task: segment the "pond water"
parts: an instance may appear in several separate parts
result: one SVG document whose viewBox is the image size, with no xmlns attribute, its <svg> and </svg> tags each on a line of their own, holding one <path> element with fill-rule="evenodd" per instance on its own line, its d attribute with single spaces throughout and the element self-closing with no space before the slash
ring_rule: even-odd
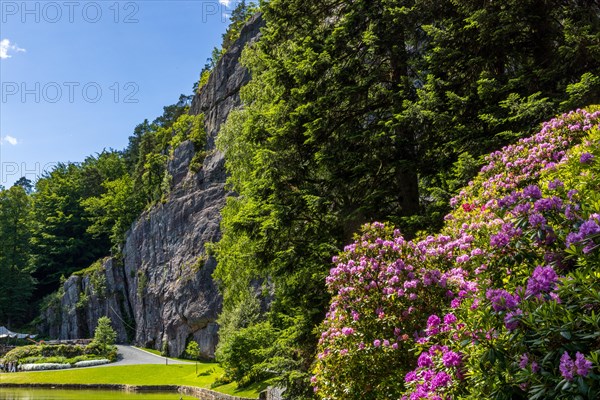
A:
<svg viewBox="0 0 600 400">
<path fill-rule="evenodd" d="M 183 396 L 177 393 L 128 393 L 120 391 L 88 390 L 73 390 L 51 389 L 30 389 L 0 388 L 0 400 L 79 400 L 83 399 L 88 400 L 181 400 L 195 400 L 195 397 Z"/>
</svg>

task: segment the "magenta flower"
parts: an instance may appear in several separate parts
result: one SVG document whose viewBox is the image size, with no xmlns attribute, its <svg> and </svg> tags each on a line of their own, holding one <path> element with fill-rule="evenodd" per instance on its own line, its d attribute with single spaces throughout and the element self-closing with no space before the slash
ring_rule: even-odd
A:
<svg viewBox="0 0 600 400">
<path fill-rule="evenodd" d="M 433 390 L 434 390 L 439 387 L 444 387 L 448 385 L 452 380 L 451 376 L 444 371 L 440 371 L 442 372 L 438 372 L 432 380 L 431 385 Z"/>
<path fill-rule="evenodd" d="M 449 367 L 456 367 L 460 365 L 462 360 L 462 359 L 461 355 L 457 353 L 452 351 L 447 351 L 442 357 L 442 359 L 444 366 Z"/>
<path fill-rule="evenodd" d="M 405 382 L 409 383 L 410 382 L 416 381 L 418 378 L 418 377 L 415 371 L 411 371 L 407 373 L 405 377 Z"/>
<path fill-rule="evenodd" d="M 455 315 L 451 313 L 450 314 L 446 314 L 444 317 L 444 323 L 448 325 L 453 324 L 457 321 L 457 319 Z"/>
<path fill-rule="evenodd" d="M 427 324 L 428 328 L 433 328 L 438 326 L 441 322 L 440 318 L 436 315 L 431 315 L 428 319 Z"/>
<path fill-rule="evenodd" d="M 432 360 L 430 356 L 427 352 L 423 352 L 419 357 L 417 363 L 420 368 L 433 366 L 433 364 Z"/>
</svg>

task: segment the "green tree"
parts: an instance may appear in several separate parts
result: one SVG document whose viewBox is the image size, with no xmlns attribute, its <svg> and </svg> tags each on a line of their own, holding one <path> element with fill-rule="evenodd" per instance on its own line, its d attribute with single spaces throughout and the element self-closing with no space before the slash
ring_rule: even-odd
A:
<svg viewBox="0 0 600 400">
<path fill-rule="evenodd" d="M 242 28 L 246 22 L 257 10 L 257 5 L 253 2 L 246 3 L 246 0 L 243 0 L 238 2 L 231 14 L 230 23 L 224 35 L 223 33 L 222 48 L 222 52 L 227 50 L 239 36 Z M 218 57 L 214 62 L 218 61 Z M 213 54 L 213 60 L 214 58 L 214 52 Z"/>
<path fill-rule="evenodd" d="M 96 260 L 109 254 L 111 244 L 108 230 L 90 233 L 89 229 L 92 224 L 92 216 L 83 205 L 85 199 L 102 196 L 107 190 L 102 182 L 115 180 L 123 176 L 126 171 L 124 161 L 118 152 L 106 151 L 95 156 L 90 156 L 82 164 L 59 164 L 55 169 L 38 180 L 35 193 L 31 196 L 33 200 L 32 217 L 32 249 L 35 272 L 34 276 L 38 281 L 36 297 L 40 298 L 57 289 L 60 275 L 68 276 L 73 272 L 87 267 Z"/>
<path fill-rule="evenodd" d="M 30 299 L 32 294 L 34 282 L 31 275 L 30 257 L 31 249 L 29 244 L 31 233 L 30 225 L 31 211 L 31 203 L 24 188 L 20 186 L 14 186 L 9 189 L 0 191 L 0 321 L 0 325 L 17 326 L 27 321 L 31 314 Z"/>
<path fill-rule="evenodd" d="M 87 212 L 91 215 L 92 224 L 87 228 L 87 232 L 97 237 L 107 235 L 110 237 L 113 249 L 117 250 L 124 240 L 126 232 L 144 207 L 133 188 L 133 181 L 129 175 L 124 175 L 120 178 L 112 181 L 103 181 L 102 186 L 107 190 L 98 197 L 90 197 L 81 202 Z"/>
<path fill-rule="evenodd" d="M 398 116 L 418 132 L 419 162 L 417 166 L 421 176 L 423 214 L 434 218 L 424 218 L 425 224 L 440 220 L 449 209 L 434 204 L 444 203 L 456 193 L 445 181 L 452 178 L 452 164 L 457 161 L 459 154 L 468 153 L 475 158 L 533 132 L 541 122 L 558 113 L 599 101 L 600 54 L 597 44 L 600 40 L 600 6 L 592 1 L 526 0 L 508 0 L 489 2 L 447 0 L 433 3 L 424 0 L 415 2 L 415 8 L 427 11 L 421 26 L 424 35 L 422 46 L 424 55 L 416 65 L 419 79 L 415 97 L 406 99 L 407 110 Z"/>
<path fill-rule="evenodd" d="M 200 357 L 200 349 L 198 343 L 195 341 L 190 341 L 186 347 L 185 353 L 187 358 L 192 359 L 196 361 L 196 375 L 198 375 L 198 361 Z"/>
<path fill-rule="evenodd" d="M 92 344 L 100 348 L 104 354 L 108 353 L 114 345 L 116 340 L 116 334 L 115 330 L 111 327 L 111 320 L 107 316 L 103 316 L 98 319 L 97 325 L 94 334 L 94 338 Z"/>
<path fill-rule="evenodd" d="M 25 191 L 28 195 L 32 193 L 34 188 L 34 186 L 31 180 L 25 177 L 21 177 L 15 182 L 14 186 L 21 186 Z"/>
</svg>

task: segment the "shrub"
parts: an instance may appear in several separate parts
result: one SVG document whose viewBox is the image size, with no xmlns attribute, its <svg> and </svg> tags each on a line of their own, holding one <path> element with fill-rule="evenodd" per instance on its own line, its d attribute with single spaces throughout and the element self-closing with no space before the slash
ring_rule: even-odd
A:
<svg viewBox="0 0 600 400">
<path fill-rule="evenodd" d="M 51 362 L 46 360 L 58 358 L 62 360 L 75 357 L 82 356 L 87 352 L 87 348 L 79 345 L 51 345 L 43 344 L 41 345 L 31 345 L 18 347 L 10 351 L 4 357 L 4 361 L 9 362 L 29 363 L 38 362 Z"/>
<path fill-rule="evenodd" d="M 41 363 L 37 364 L 24 364 L 19 367 L 23 371 L 36 371 L 47 370 L 66 369 L 71 368 L 71 364 L 55 363 Z"/>
<path fill-rule="evenodd" d="M 111 361 L 107 359 L 96 359 L 94 360 L 89 360 L 81 361 L 74 363 L 73 367 L 88 367 L 110 363 Z"/>
<path fill-rule="evenodd" d="M 368 399 L 373 398 L 488 398 L 499 399 L 522 398 L 598 398 L 600 394 L 599 358 L 600 263 L 600 131 L 598 127 L 600 111 L 578 110 L 545 123 L 538 134 L 489 155 L 479 175 L 451 203 L 453 209 L 441 233 L 406 242 L 398 232 L 379 223 L 367 225 L 361 236 L 336 259 L 326 283 L 333 296 L 331 307 L 323 326 L 313 381 L 316 393 L 322 398 Z"/>
</svg>

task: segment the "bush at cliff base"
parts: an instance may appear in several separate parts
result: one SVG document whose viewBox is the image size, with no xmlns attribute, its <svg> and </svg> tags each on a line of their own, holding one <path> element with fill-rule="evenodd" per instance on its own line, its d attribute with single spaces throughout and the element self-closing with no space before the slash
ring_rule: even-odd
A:
<svg viewBox="0 0 600 400">
<path fill-rule="evenodd" d="M 326 284 L 333 297 L 321 334 L 313 384 L 317 396 L 324 399 L 520 399 L 600 399 L 600 129 L 600 106 L 565 114 L 544 124 L 539 133 L 487 156 L 481 172 L 451 203 L 454 211 L 446 217 L 445 227 L 439 234 L 408 241 L 396 230 L 379 222 L 365 226 L 362 234 L 335 259 Z"/>
</svg>

